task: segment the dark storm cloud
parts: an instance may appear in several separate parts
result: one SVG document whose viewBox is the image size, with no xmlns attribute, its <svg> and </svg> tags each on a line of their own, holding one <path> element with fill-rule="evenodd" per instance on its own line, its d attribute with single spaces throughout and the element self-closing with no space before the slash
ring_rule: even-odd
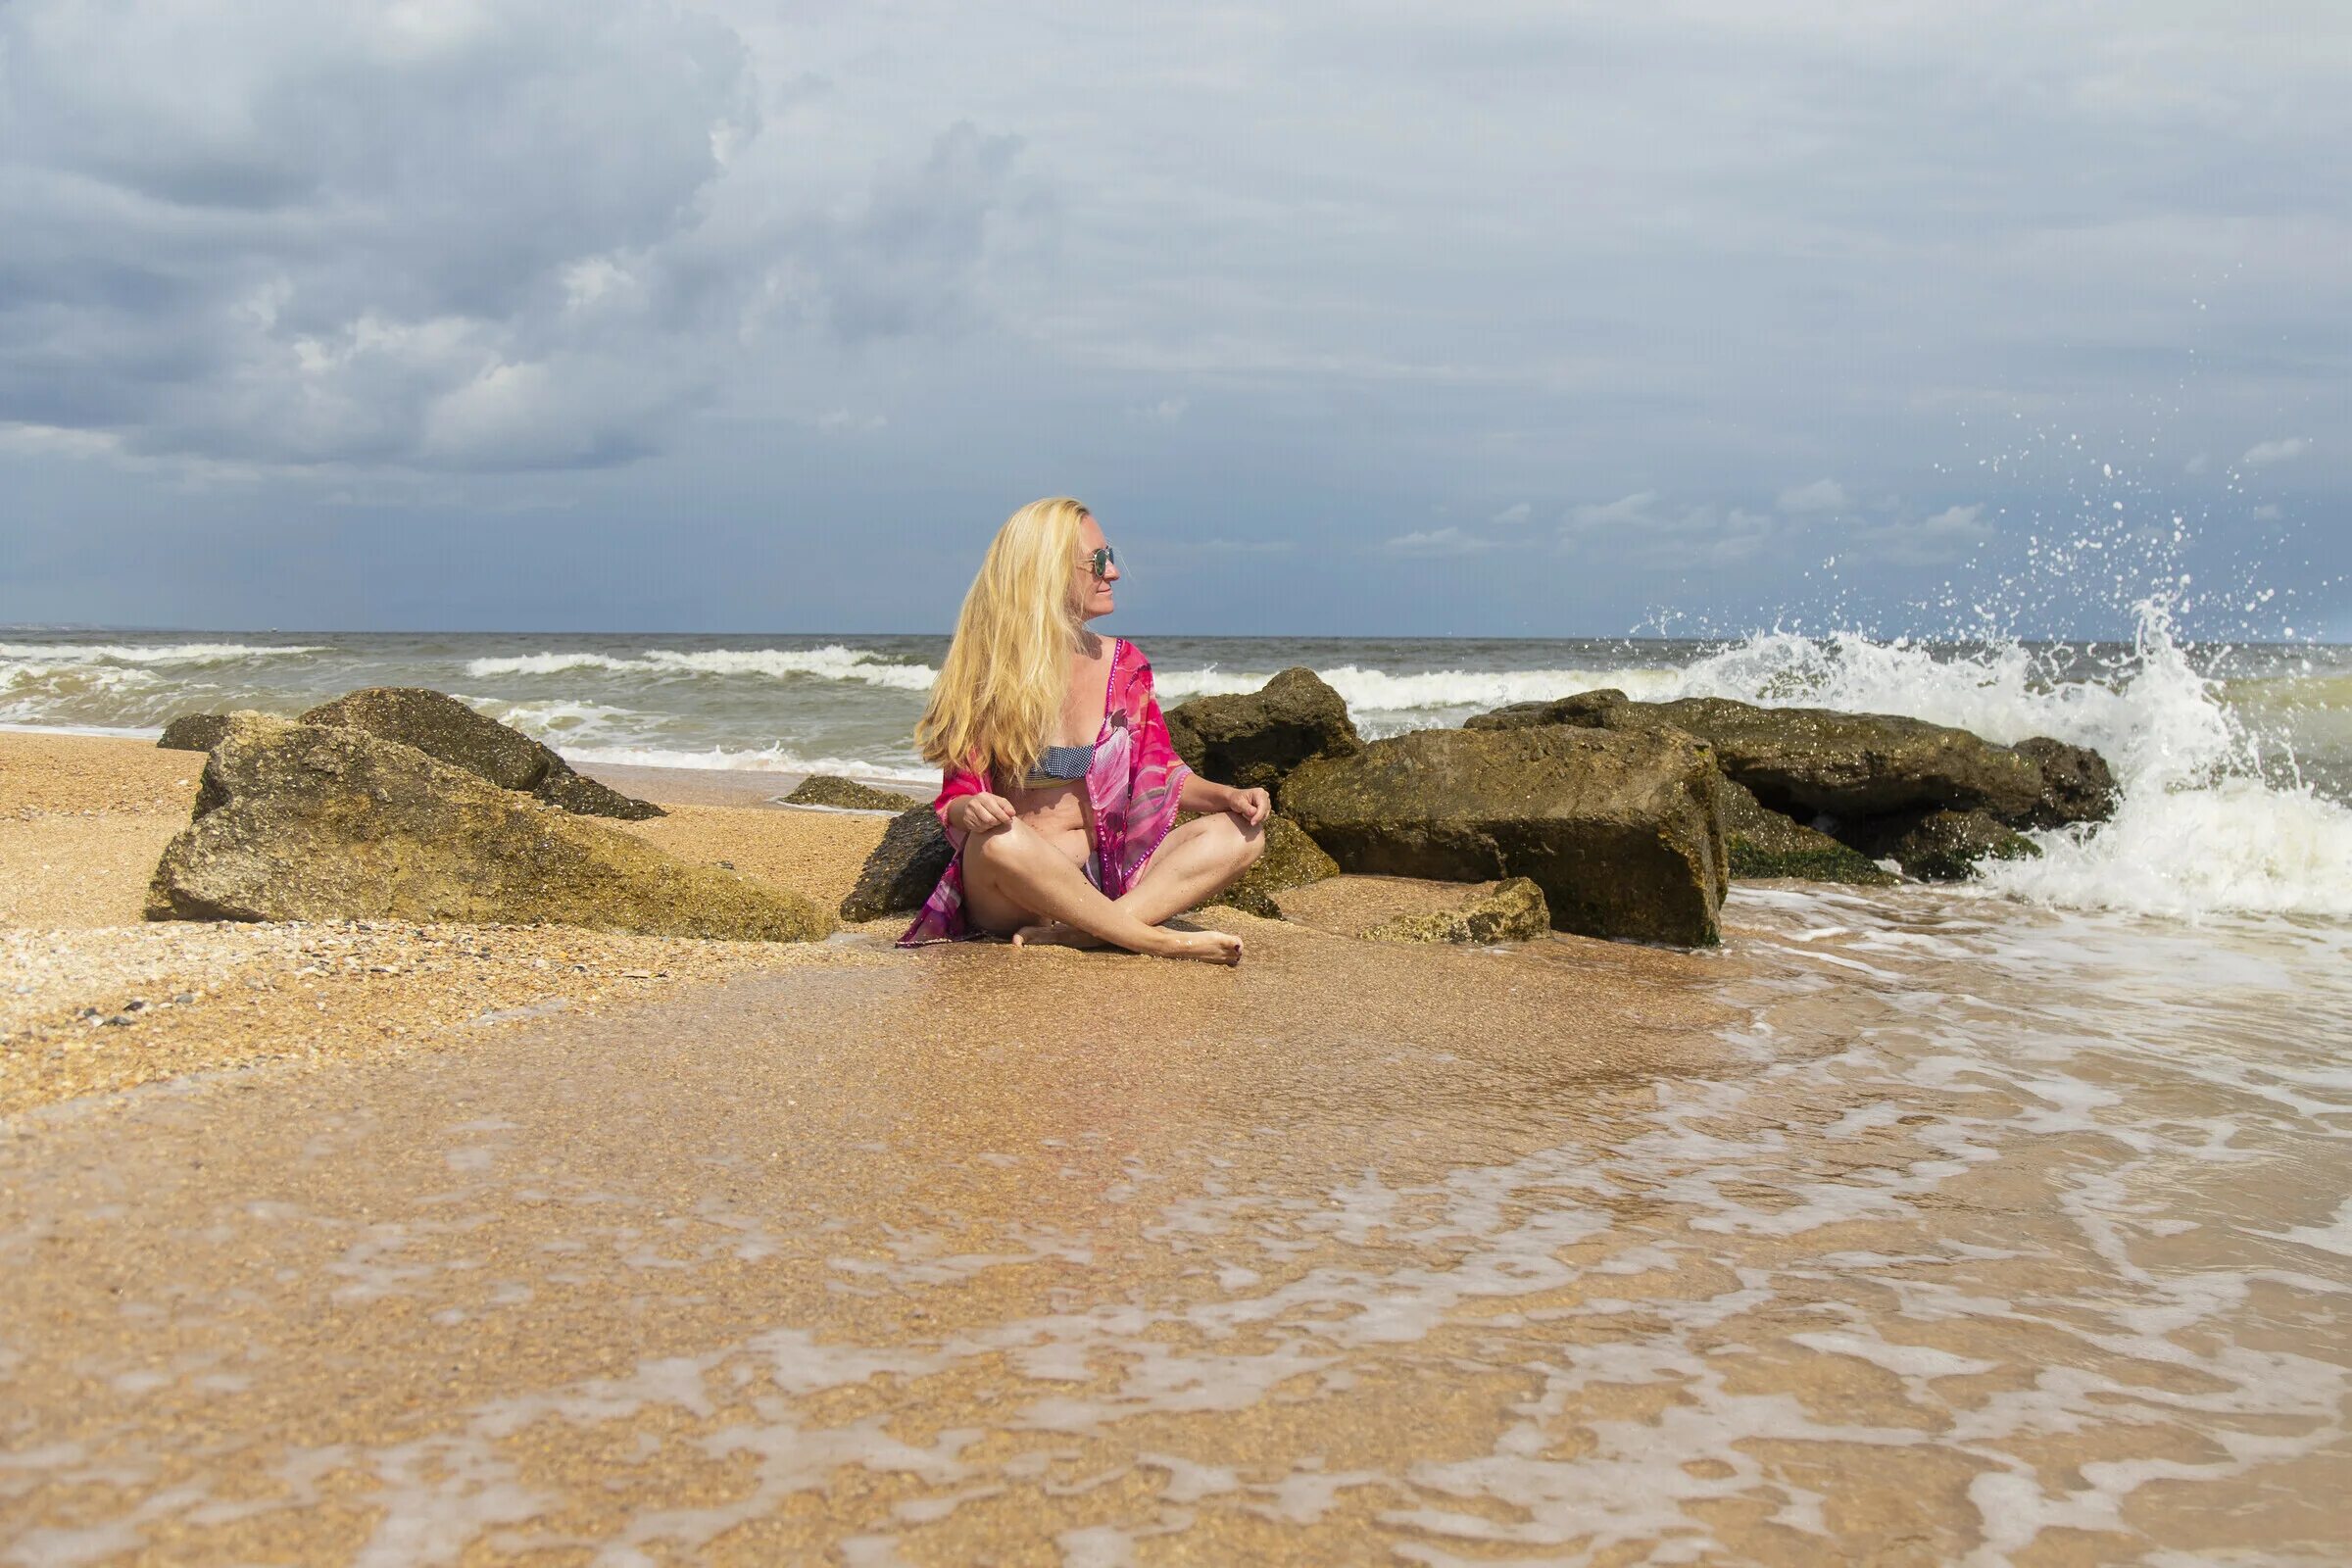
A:
<svg viewBox="0 0 2352 1568">
<path fill-rule="evenodd" d="M 862 213 L 841 222 L 772 207 L 759 222 L 712 223 L 733 159 L 761 132 L 758 80 L 742 41 L 725 24 L 662 4 L 268 5 L 226 13 L 144 3 L 73 7 L 35 2 L 1 11 L 0 218 L 12 237 L 0 274 L 0 420 L 108 432 L 125 453 L 276 465 L 379 465 L 488 468 L 591 466 L 642 456 L 671 417 L 740 370 L 751 324 L 801 270 L 814 280 L 807 304 L 852 335 L 904 329 L 953 306 L 996 178 L 1013 156 L 1009 140 L 953 128 L 915 170 L 882 176 Z"/>
</svg>

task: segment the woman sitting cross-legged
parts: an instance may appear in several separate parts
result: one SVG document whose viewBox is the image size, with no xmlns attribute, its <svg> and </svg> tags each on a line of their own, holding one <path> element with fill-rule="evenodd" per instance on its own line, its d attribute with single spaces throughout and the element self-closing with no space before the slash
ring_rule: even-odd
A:
<svg viewBox="0 0 2352 1568">
<path fill-rule="evenodd" d="M 1000 529 L 963 603 L 955 636 L 915 732 L 918 747 L 947 776 L 934 806 L 957 854 L 900 944 L 908 945 L 987 934 L 1009 936 L 1015 944 L 1108 945 L 1150 955 L 1235 964 L 1243 956 L 1241 938 L 1219 931 L 1173 931 L 1162 923 L 1235 882 L 1259 858 L 1270 799 L 1261 789 L 1235 789 L 1200 778 L 1176 755 L 1153 694 L 1150 665 L 1134 645 L 1090 631 L 1087 623 L 1111 612 L 1119 568 L 1096 519 L 1075 500 L 1054 497 L 1021 508 Z M 1180 809 L 1206 813 L 1177 827 Z"/>
</svg>

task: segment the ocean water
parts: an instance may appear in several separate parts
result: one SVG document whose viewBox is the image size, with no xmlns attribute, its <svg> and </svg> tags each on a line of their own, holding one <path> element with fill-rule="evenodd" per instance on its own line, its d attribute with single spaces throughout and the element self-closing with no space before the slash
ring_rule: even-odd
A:
<svg viewBox="0 0 2352 1568">
<path fill-rule="evenodd" d="M 2115 766 L 2126 793 L 2117 820 L 2085 834 L 2045 834 L 2042 859 L 1996 870 L 1995 885 L 2031 903 L 2195 917 L 2212 912 L 2352 915 L 2352 647 L 2308 644 L 2192 645 L 2175 637 L 2161 604 L 2146 604 L 2134 643 L 1914 642 L 1773 632 L 1731 641 L 1143 638 L 1164 701 L 1254 689 L 1279 668 L 1304 663 L 1334 685 L 1369 736 L 1450 723 L 1493 707 L 1609 686 L 1649 701 L 1695 695 L 1908 714 L 1964 727 L 2003 743 L 2042 734 L 2098 748 Z M 250 708 L 290 714 L 361 685 L 423 685 L 450 692 L 580 760 L 802 773 L 818 769 L 918 784 L 936 779 L 910 749 L 910 731 L 945 646 L 942 637 L 873 636 L 136 633 L 0 633 L 0 724 L 150 735 L 177 712 Z"/>
</svg>

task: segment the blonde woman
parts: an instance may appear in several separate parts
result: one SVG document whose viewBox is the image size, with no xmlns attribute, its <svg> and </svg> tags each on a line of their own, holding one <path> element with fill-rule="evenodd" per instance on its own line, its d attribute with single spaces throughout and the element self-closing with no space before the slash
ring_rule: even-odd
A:
<svg viewBox="0 0 2352 1568">
<path fill-rule="evenodd" d="M 1080 502 L 1056 497 L 1021 507 L 1000 529 L 963 603 L 953 642 L 915 732 L 919 748 L 946 775 L 934 807 L 957 854 L 901 945 L 995 934 L 1025 944 L 1108 945 L 1154 956 L 1238 963 L 1241 938 L 1219 931 L 1171 931 L 1162 923 L 1236 881 L 1259 856 L 1270 801 L 1264 789 L 1234 789 L 1199 777 L 1176 756 L 1152 690 L 1150 665 L 1132 644 L 1093 632 L 1088 623 L 1111 612 L 1120 572 L 1101 527 Z M 1177 827 L 1179 809 L 1205 813 Z"/>
</svg>

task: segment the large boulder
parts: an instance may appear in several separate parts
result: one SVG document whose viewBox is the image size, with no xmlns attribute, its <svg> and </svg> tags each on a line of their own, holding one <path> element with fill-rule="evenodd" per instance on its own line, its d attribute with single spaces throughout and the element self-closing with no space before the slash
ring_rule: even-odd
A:
<svg viewBox="0 0 2352 1568">
<path fill-rule="evenodd" d="M 839 907 L 843 920 L 863 921 L 916 909 L 928 899 L 955 854 L 938 817 L 928 806 L 917 806 L 896 816 L 861 868 L 856 883 Z"/>
<path fill-rule="evenodd" d="M 1872 886 L 1889 885 L 1897 879 L 1869 857 L 1831 836 L 1763 806 L 1749 790 L 1735 779 L 1724 778 L 1721 798 L 1730 872 L 1735 879 L 1792 878 Z"/>
<path fill-rule="evenodd" d="M 863 810 L 885 810 L 897 813 L 906 811 L 915 802 L 911 796 L 876 788 L 842 776 L 812 773 L 781 799 L 785 805 Z"/>
<path fill-rule="evenodd" d="M 239 714 L 205 764 L 192 824 L 168 845 L 150 887 L 146 912 L 150 919 L 327 920 L 351 918 L 481 923 L 551 923 L 653 935 L 785 941 L 820 940 L 835 928 L 829 913 L 786 889 L 678 859 L 628 834 L 541 805 L 404 744 L 380 739 L 362 729 Z"/>
<path fill-rule="evenodd" d="M 1264 847 L 1260 857 L 1237 883 L 1208 900 L 1208 904 L 1229 906 L 1265 918 L 1281 918 L 1275 896 L 1339 874 L 1340 866 L 1298 825 L 1280 815 L 1270 816 L 1263 825 Z"/>
<path fill-rule="evenodd" d="M 226 713 L 194 712 L 176 716 L 167 723 L 157 744 L 159 749 L 198 752 L 211 752 L 227 729 L 231 715 Z"/>
<path fill-rule="evenodd" d="M 1289 773 L 1309 759 L 1349 757 L 1361 751 L 1363 744 L 1339 694 L 1310 670 L 1299 665 L 1280 671 L 1257 692 L 1198 698 L 1167 711 L 1165 717 L 1175 749 L 1188 763 L 1206 778 L 1231 785 L 1275 790 Z"/>
<path fill-rule="evenodd" d="M 1543 890 L 1555 929 L 1699 947 L 1719 941 L 1718 913 L 1728 880 L 1717 767 L 1706 745 L 1666 729 L 1624 731 L 1544 726 L 1501 730 L 1429 730 L 1375 742 L 1353 757 L 1310 760 L 1284 781 L 1283 807 L 1347 871 L 1472 882 L 1526 875 Z"/>
<path fill-rule="evenodd" d="M 373 687 L 356 691 L 303 713 L 301 723 L 349 727 L 416 748 L 443 762 L 464 769 L 503 789 L 526 793 L 571 813 L 638 820 L 666 814 L 661 807 L 630 798 L 577 772 L 547 746 L 441 692 L 423 688 Z"/>
<path fill-rule="evenodd" d="M 1541 889 L 1531 879 L 1520 877 L 1507 880 L 1491 890 L 1478 893 L 1454 908 L 1431 913 L 1398 915 L 1364 929 L 1359 935 L 1363 940 L 1409 944 L 1461 944 L 1478 945 L 1529 941 L 1546 935 L 1550 924 L 1548 907 Z"/>
<path fill-rule="evenodd" d="M 1657 704 L 1626 704 L 1606 710 L 1601 721 L 1613 729 L 1670 726 L 1712 744 L 1724 772 L 1750 789 L 1765 806 L 1799 818 L 1824 813 L 1841 820 L 1881 816 L 1912 808 L 1984 808 L 2005 819 L 2021 819 L 2034 809 L 2043 789 L 2039 768 L 2024 756 L 1962 730 L 1904 716 L 1847 713 L 1822 709 L 1767 709 L 1726 699 L 1691 698 Z"/>
</svg>

